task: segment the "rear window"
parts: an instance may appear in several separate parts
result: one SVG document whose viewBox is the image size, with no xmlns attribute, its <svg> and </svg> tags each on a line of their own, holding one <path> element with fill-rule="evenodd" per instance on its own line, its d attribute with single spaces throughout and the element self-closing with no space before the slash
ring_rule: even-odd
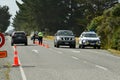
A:
<svg viewBox="0 0 120 80">
<path fill-rule="evenodd" d="M 25 36 L 25 33 L 15 33 L 14 36 Z"/>
</svg>

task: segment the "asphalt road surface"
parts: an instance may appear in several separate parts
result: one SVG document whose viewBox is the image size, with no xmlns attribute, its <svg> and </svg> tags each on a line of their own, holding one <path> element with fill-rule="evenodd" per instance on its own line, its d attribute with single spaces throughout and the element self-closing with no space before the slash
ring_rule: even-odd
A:
<svg viewBox="0 0 120 80">
<path fill-rule="evenodd" d="M 44 47 L 39 45 L 34 44 L 33 45 L 31 40 L 28 40 L 28 46 L 21 45 L 17 45 L 17 48 L 20 66 L 18 67 L 11 67 L 10 70 L 9 77 L 10 75 L 10 80 L 120 80 L 120 57 L 115 56 L 111 54 L 108 51 L 100 49 L 94 49 L 90 48 L 84 49 L 79 49 L 77 45 L 75 49 L 74 49 L 64 46 L 57 48 L 53 47 L 53 41 L 48 40 L 44 40 L 44 44 L 49 44 L 49 48 Z M 6 37 L 6 43 L 4 47 L 1 49 L 6 49 L 8 52 L 8 57 L 6 58 L 12 66 L 13 63 L 13 61 L 14 53 L 13 55 L 14 49 L 14 47 L 10 45 L 12 44 L 9 42 L 11 42 L 10 37 Z"/>
</svg>

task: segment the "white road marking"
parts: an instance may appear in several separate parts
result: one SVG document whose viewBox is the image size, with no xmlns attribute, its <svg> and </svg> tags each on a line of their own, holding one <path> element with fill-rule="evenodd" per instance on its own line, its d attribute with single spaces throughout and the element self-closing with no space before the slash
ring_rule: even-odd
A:
<svg viewBox="0 0 120 80">
<path fill-rule="evenodd" d="M 39 53 L 38 50 L 33 49 L 32 51 L 36 53 Z"/>
<path fill-rule="evenodd" d="M 82 61 L 85 63 L 87 63 L 87 61 Z"/>
<path fill-rule="evenodd" d="M 62 52 L 58 52 L 56 53 L 63 54 L 63 52 Z"/>
<path fill-rule="evenodd" d="M 96 65 L 95 64 L 96 67 L 104 70 L 107 71 L 108 69 L 102 66 Z"/>
<path fill-rule="evenodd" d="M 73 59 L 78 60 L 79 58 L 72 56 Z"/>
<path fill-rule="evenodd" d="M 49 50 L 54 50 L 51 48 L 49 48 Z"/>
<path fill-rule="evenodd" d="M 71 52 L 77 53 L 80 53 L 80 51 L 77 51 L 75 50 Z"/>
<path fill-rule="evenodd" d="M 20 66 L 20 70 L 22 77 L 23 80 L 27 80 L 25 74 L 24 70 L 23 70 L 22 66 Z M 19 59 L 19 62 L 21 65 L 20 61 Z"/>
<path fill-rule="evenodd" d="M 16 51 L 15 47 L 13 45 L 13 50 Z"/>
<path fill-rule="evenodd" d="M 23 69 L 22 66 L 18 67 L 20 68 L 21 76 L 22 76 L 22 80 L 27 80 Z M 19 57 L 18 58 L 19 64 L 21 65 L 21 63 Z M 15 50 L 14 46 L 13 49 Z"/>
</svg>

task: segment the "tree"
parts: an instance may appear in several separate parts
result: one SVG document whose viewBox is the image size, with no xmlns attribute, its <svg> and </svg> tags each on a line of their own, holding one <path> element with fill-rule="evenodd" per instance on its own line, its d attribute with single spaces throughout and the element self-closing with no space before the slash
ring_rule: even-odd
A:
<svg viewBox="0 0 120 80">
<path fill-rule="evenodd" d="M 84 31 L 94 17 L 101 16 L 104 10 L 114 5 L 114 0 L 80 0 L 23 0 L 23 4 L 21 4 L 17 3 L 18 7 L 19 5 L 20 10 L 17 14 L 16 19 L 15 17 L 14 25 L 16 28 L 17 29 L 25 29 L 30 31 L 30 29 L 33 29 L 42 30 L 42 31 L 46 29 L 52 34 L 53 34 L 59 29 L 71 29 L 76 33 L 74 34 L 78 35 L 83 31 Z"/>
<path fill-rule="evenodd" d="M 10 23 L 10 20 L 9 20 L 11 16 L 8 11 L 10 9 L 6 6 L 1 7 L 0 5 L 0 32 L 5 32 Z"/>
<path fill-rule="evenodd" d="M 103 15 L 93 19 L 91 22 L 90 26 L 88 26 L 88 29 L 92 29 L 96 31 L 101 37 L 102 43 L 102 47 L 109 49 L 107 48 L 113 48 L 119 50 L 120 50 L 120 43 L 119 45 L 120 39 L 120 15 L 118 13 L 120 9 L 120 4 L 115 5 L 114 7 L 110 8 L 109 9 L 104 11 Z"/>
</svg>

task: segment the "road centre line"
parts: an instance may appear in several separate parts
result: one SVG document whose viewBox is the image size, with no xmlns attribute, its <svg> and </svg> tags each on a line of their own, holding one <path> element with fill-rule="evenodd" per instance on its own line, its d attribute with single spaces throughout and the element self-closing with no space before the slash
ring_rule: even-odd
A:
<svg viewBox="0 0 120 80">
<path fill-rule="evenodd" d="M 108 71 L 108 69 L 102 66 L 96 65 L 94 66 L 101 69 L 102 69 L 106 71 Z"/>
<path fill-rule="evenodd" d="M 79 58 L 72 56 L 71 56 L 73 59 L 78 60 Z"/>
<path fill-rule="evenodd" d="M 50 48 L 49 50 L 53 51 L 60 54 L 63 54 L 63 52 L 55 50 L 54 50 Z"/>
<path fill-rule="evenodd" d="M 36 53 L 39 53 L 38 50 L 34 49 L 32 51 Z"/>
<path fill-rule="evenodd" d="M 27 80 L 23 69 L 22 66 L 18 67 L 20 68 L 21 76 L 22 76 L 22 80 Z M 19 64 L 21 65 L 21 63 L 19 57 L 18 58 Z M 14 51 L 15 49 L 15 47 L 13 46 Z"/>
<path fill-rule="evenodd" d="M 62 54 L 64 53 L 59 51 L 56 53 Z"/>
<path fill-rule="evenodd" d="M 80 53 L 80 51 L 73 50 L 72 52 L 76 53 Z"/>
<path fill-rule="evenodd" d="M 22 66 L 20 66 L 20 70 L 23 80 L 27 80 L 23 69 Z M 21 64 L 20 59 L 19 62 Z"/>
</svg>

